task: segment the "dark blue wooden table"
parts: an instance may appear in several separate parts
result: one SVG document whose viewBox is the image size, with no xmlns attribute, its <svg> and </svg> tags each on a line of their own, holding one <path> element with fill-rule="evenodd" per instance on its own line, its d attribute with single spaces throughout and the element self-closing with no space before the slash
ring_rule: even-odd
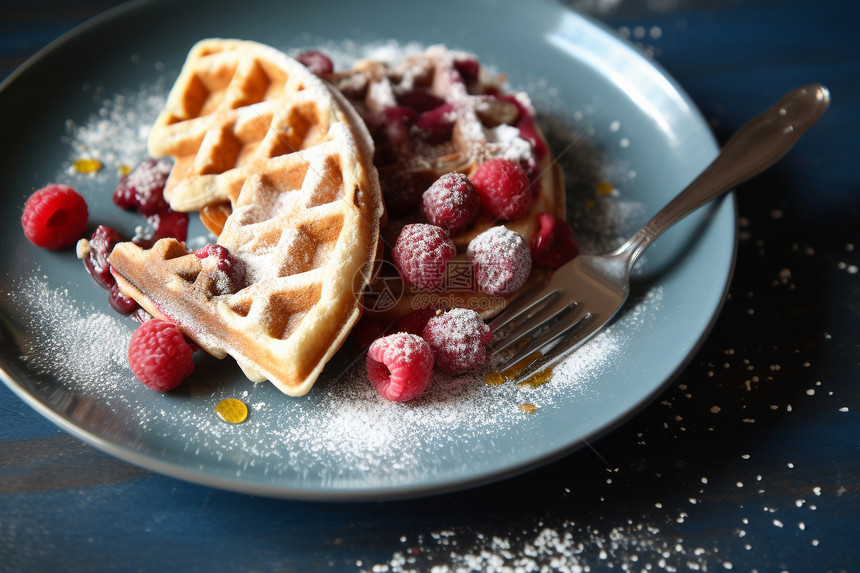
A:
<svg viewBox="0 0 860 573">
<path fill-rule="evenodd" d="M 605 22 L 643 47 L 679 81 L 709 120 L 720 141 L 789 88 L 814 81 L 828 85 L 834 98 L 831 110 L 779 166 L 743 186 L 738 198 L 741 236 L 730 296 L 710 337 L 676 382 L 638 415 L 588 448 L 544 467 L 495 484 L 433 498 L 383 503 L 316 503 L 258 498 L 185 483 L 120 462 L 63 433 L 0 384 L 0 570 L 7 571 L 360 571 L 534 571 L 860 571 L 860 397 L 860 112 L 860 9 L 854 0 L 667 0 L 650 2 L 581 0 L 570 5 Z M 0 5 L 0 79 L 7 76 L 37 50 L 86 19 L 118 4 L 110 0 L 69 1 L 41 0 L 24 5 L 5 1 Z"/>
</svg>

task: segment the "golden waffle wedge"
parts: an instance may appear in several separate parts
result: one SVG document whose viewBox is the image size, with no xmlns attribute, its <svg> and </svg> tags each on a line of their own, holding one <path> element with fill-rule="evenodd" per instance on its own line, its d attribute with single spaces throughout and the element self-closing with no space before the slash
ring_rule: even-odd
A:
<svg viewBox="0 0 860 573">
<path fill-rule="evenodd" d="M 291 161 L 290 156 L 322 144 L 339 134 L 330 128 L 343 121 L 343 109 L 329 89 L 303 65 L 275 49 L 255 42 L 237 40 L 209 39 L 198 43 L 192 48 L 160 114 L 151 129 L 148 141 L 148 153 L 154 157 L 173 156 L 174 166 L 163 193 L 174 211 L 200 211 L 205 206 L 235 201 L 246 178 L 268 168 L 273 159 Z"/>
<path fill-rule="evenodd" d="M 214 268 L 214 256 L 200 258 L 174 239 L 161 239 L 148 251 L 128 242 L 116 245 L 109 259 L 120 289 L 156 317 L 172 320 L 203 349 L 217 357 L 232 356 L 252 381 L 269 380 L 287 395 L 303 395 L 309 390 L 326 364 L 343 342 L 363 310 L 361 297 L 378 250 L 380 221 L 384 210 L 376 173 L 372 165 L 373 141 L 350 106 L 316 77 L 278 52 L 256 46 L 246 51 L 246 43 L 206 41 L 194 48 L 188 62 L 200 61 L 205 74 L 215 69 L 244 69 L 257 64 L 259 53 L 265 53 L 268 73 L 305 86 L 284 103 L 286 109 L 295 109 L 297 99 L 309 114 L 285 114 L 285 123 L 276 122 L 280 135 L 316 132 L 315 144 L 290 153 L 249 158 L 222 172 L 201 174 L 180 168 L 184 178 L 174 178 L 173 200 L 193 198 L 194 206 L 226 197 L 233 203 L 218 242 L 245 266 L 245 280 L 239 288 L 225 288 Z M 206 121 L 186 120 L 197 127 L 187 131 L 205 130 L 198 138 L 205 142 L 213 131 L 223 135 L 225 124 L 208 117 Z M 175 115 L 176 89 L 158 123 L 165 132 L 180 123 L 165 121 L 166 115 Z M 233 130 L 235 113 L 226 110 L 216 112 Z M 242 100 L 234 84 L 230 84 L 231 99 Z M 190 82 L 187 64 L 178 83 Z M 198 161 L 183 159 L 185 167 Z"/>
<path fill-rule="evenodd" d="M 458 256 L 448 267 L 448 273 L 440 289 L 430 292 L 418 290 L 398 280 L 392 264 L 383 266 L 382 279 L 370 286 L 366 305 L 381 322 L 392 322 L 414 309 L 430 306 L 473 308 L 487 319 L 547 274 L 547 269 L 534 267 L 527 283 L 516 292 L 501 297 L 482 294 L 470 278 L 469 264 L 465 252 L 470 241 L 481 232 L 500 224 L 519 233 L 528 245 L 537 232 L 537 217 L 541 212 L 565 217 L 564 189 L 561 173 L 540 130 L 534 122 L 534 111 L 526 93 L 505 93 L 504 78 L 491 76 L 471 54 L 449 50 L 443 46 L 431 46 L 422 53 L 407 57 L 398 62 L 364 61 L 351 70 L 334 73 L 326 77 L 353 105 L 368 125 L 376 144 L 375 163 L 379 171 L 382 190 L 388 206 L 388 221 L 382 233 L 386 243 L 391 248 L 405 223 L 425 222 L 420 206 L 420 195 L 441 175 L 455 171 L 471 176 L 481 163 L 500 156 L 519 162 L 529 171 L 536 194 L 530 213 L 522 219 L 504 222 L 495 220 L 482 210 L 469 227 L 452 238 L 458 249 Z M 449 131 L 434 132 L 432 120 L 427 129 L 426 119 L 444 112 Z"/>
</svg>

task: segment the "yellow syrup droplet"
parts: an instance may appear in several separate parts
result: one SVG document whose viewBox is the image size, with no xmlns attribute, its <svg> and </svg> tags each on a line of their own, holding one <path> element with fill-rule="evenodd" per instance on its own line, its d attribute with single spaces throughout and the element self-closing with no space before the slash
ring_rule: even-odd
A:
<svg viewBox="0 0 860 573">
<path fill-rule="evenodd" d="M 508 379 L 512 380 L 523 370 L 533 362 L 542 356 L 541 352 L 535 351 L 521 359 L 517 362 L 503 371 L 502 374 Z"/>
<path fill-rule="evenodd" d="M 505 382 L 508 379 L 500 372 L 492 372 L 487 374 L 484 379 L 486 384 L 493 386 L 498 386 Z"/>
<path fill-rule="evenodd" d="M 548 368 L 538 372 L 525 380 L 522 381 L 517 384 L 520 387 L 536 388 L 544 384 L 550 380 L 552 376 L 552 368 Z"/>
<path fill-rule="evenodd" d="M 597 192 L 602 195 L 610 195 L 614 191 L 614 187 L 611 183 L 605 182 L 600 182 L 597 186 Z"/>
<path fill-rule="evenodd" d="M 522 403 L 518 405 L 519 409 L 525 413 L 529 414 L 533 413 L 538 410 L 538 407 L 532 404 L 526 403 Z"/>
<path fill-rule="evenodd" d="M 102 163 L 95 159 L 86 158 L 82 158 L 75 161 L 73 166 L 76 172 L 84 174 L 87 173 L 91 173 L 99 171 L 102 167 Z"/>
<path fill-rule="evenodd" d="M 215 410 L 221 419 L 228 423 L 237 424 L 246 420 L 248 413 L 248 409 L 245 403 L 239 400 L 231 398 L 227 398 L 222 400 L 216 405 Z"/>
<path fill-rule="evenodd" d="M 124 177 L 129 174 L 132 170 L 132 167 L 131 167 L 127 165 L 120 165 L 119 169 L 118 170 L 120 177 Z"/>
</svg>

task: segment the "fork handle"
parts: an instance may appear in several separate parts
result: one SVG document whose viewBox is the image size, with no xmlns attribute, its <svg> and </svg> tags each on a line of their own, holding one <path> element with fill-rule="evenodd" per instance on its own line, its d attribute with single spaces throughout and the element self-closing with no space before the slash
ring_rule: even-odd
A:
<svg viewBox="0 0 860 573">
<path fill-rule="evenodd" d="M 770 108 L 747 122 L 730 138 L 714 161 L 689 185 L 670 202 L 613 254 L 626 260 L 628 267 L 632 267 L 639 255 L 660 235 L 679 220 L 706 203 L 770 167 L 790 150 L 804 132 L 817 122 L 825 112 L 830 102 L 830 92 L 822 85 L 813 84 L 795 88 Z"/>
</svg>

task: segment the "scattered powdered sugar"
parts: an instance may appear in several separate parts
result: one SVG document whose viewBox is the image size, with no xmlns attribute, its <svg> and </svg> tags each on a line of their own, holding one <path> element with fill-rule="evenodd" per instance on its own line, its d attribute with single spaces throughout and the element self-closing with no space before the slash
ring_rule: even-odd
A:
<svg viewBox="0 0 860 573">
<path fill-rule="evenodd" d="M 34 332 L 33 336 L 24 338 L 23 353 L 21 357 L 36 374 L 48 374 L 72 390 L 89 393 L 107 388 L 116 389 L 116 373 L 128 373 L 128 362 L 126 350 L 131 331 L 124 327 L 105 301 L 105 309 L 100 309 L 90 306 L 83 306 L 75 300 L 66 288 L 51 288 L 46 281 L 33 276 L 24 279 L 14 292 L 3 294 L 16 306 L 29 309 L 27 327 Z"/>
<path fill-rule="evenodd" d="M 272 385 L 247 382 L 232 362 L 198 358 L 198 374 L 177 391 L 157 395 L 136 382 L 127 367 L 126 348 L 134 324 L 109 310 L 80 302 L 65 288 L 34 277 L 22 279 L 17 291 L 5 295 L 16 307 L 27 308 L 31 333 L 22 349 L 22 359 L 35 374 L 53 378 L 74 396 L 88 396 L 138 433 L 138 439 L 163 449 L 154 455 L 165 458 L 193 453 L 202 469 L 221 464 L 236 468 L 236 475 L 263 474 L 294 487 L 297 477 L 325 486 L 348 488 L 365 486 L 369 470 L 379 488 L 472 474 L 475 461 L 492 459 L 502 468 L 534 448 L 533 432 L 540 429 L 543 419 L 596 392 L 596 385 L 630 340 L 647 327 L 635 317 L 659 308 L 662 296 L 658 288 L 626 314 L 623 327 L 612 326 L 555 368 L 553 380 L 536 388 L 485 384 L 484 377 L 490 369 L 459 376 L 438 374 L 424 395 L 405 404 L 382 401 L 367 379 L 362 352 L 342 350 L 307 397 L 296 399 L 281 395 Z M 69 166 L 83 155 L 117 167 L 133 166 L 146 157 L 147 130 L 165 102 L 169 78 L 161 77 L 151 84 L 108 97 L 91 87 L 98 110 L 83 124 L 68 122 Z M 620 232 L 640 207 L 616 194 L 597 196 L 588 216 L 572 220 L 586 251 L 602 250 L 620 240 Z M 592 184 L 618 173 L 630 174 L 625 167 L 610 173 L 580 133 L 559 125 L 552 135 L 564 151 L 560 161 L 577 194 L 594 197 Z M 424 51 L 424 46 L 388 43 L 372 46 L 346 44 L 321 46 L 342 68 L 364 58 L 397 60 Z M 236 427 L 221 421 L 213 406 L 224 397 L 239 397 L 249 405 L 249 419 Z M 95 174 L 71 173 L 104 189 L 105 202 L 116 183 L 116 171 L 105 169 Z M 517 407 L 526 403 L 536 408 L 531 415 Z M 427 464 L 428 453 L 445 464 Z M 625 179 L 616 176 L 613 180 L 620 188 Z M 81 268 L 82 284 L 87 284 L 86 272 Z M 583 205 L 573 201 L 572 214 Z"/>
<path fill-rule="evenodd" d="M 100 107 L 82 125 L 70 119 L 66 123 L 66 134 L 62 141 L 69 143 L 71 151 L 68 161 L 61 167 L 61 173 L 66 176 L 73 175 L 80 176 L 73 167 L 75 161 L 82 158 L 98 160 L 108 168 L 92 172 L 88 176 L 106 184 L 115 185 L 117 170 L 124 167 L 133 167 L 148 156 L 146 143 L 150 127 L 166 102 L 167 92 L 167 78 L 161 75 L 153 84 L 142 84 L 135 89 L 129 89 L 120 93 L 106 96 L 101 88 L 85 86 L 85 90 L 92 92 L 94 104 Z"/>
</svg>

